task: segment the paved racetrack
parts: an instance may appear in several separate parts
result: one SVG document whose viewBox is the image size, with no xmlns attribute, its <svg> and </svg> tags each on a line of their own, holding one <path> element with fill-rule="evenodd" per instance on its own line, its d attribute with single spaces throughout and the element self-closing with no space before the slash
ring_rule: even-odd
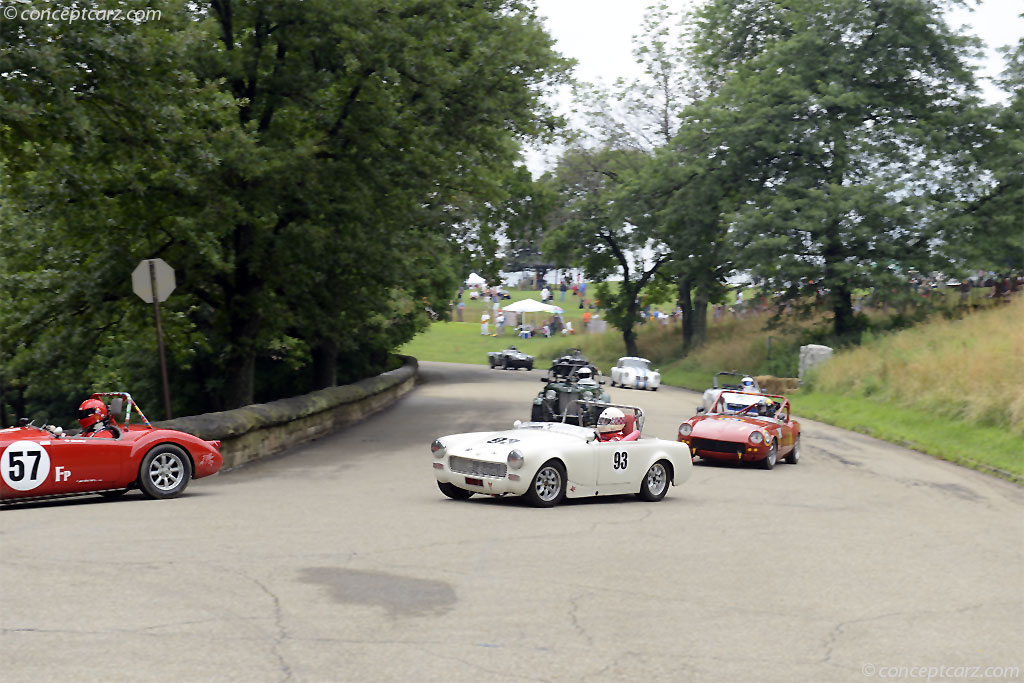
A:
<svg viewBox="0 0 1024 683">
<path fill-rule="evenodd" d="M 0 513 L 0 673 L 4 681 L 84 680 L 391 681 L 863 681 L 881 677 L 909 679 L 913 667 L 1017 667 L 1016 680 L 1024 680 L 1024 489 L 914 452 L 817 423 L 804 422 L 803 461 L 768 471 L 746 467 L 696 465 L 691 480 L 654 504 L 630 496 L 568 502 L 554 509 L 533 509 L 512 498 L 450 501 L 435 488 L 428 445 L 436 435 L 504 427 L 527 415 L 542 373 L 423 362 L 421 384 L 398 404 L 364 423 L 276 458 L 193 483 L 179 500 L 149 502 L 136 492 L 114 502 L 89 499 L 4 508 Z M 680 420 L 693 414 L 699 394 L 666 387 L 655 393 L 611 388 L 613 401 L 642 405 L 648 416 L 645 435 L 673 439 Z"/>
</svg>

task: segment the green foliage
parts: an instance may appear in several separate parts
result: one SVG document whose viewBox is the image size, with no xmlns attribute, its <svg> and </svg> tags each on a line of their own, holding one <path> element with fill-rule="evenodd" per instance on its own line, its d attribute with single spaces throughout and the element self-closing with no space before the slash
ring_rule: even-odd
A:
<svg viewBox="0 0 1024 683">
<path fill-rule="evenodd" d="M 640 294 L 668 259 L 669 254 L 657 232 L 657 223 L 644 207 L 642 198 L 630 193 L 629 182 L 648 159 L 640 152 L 604 148 L 595 150 L 577 148 L 564 153 L 555 175 L 560 186 L 562 207 L 559 221 L 545 238 L 544 249 L 565 264 L 581 264 L 588 279 L 602 281 L 613 275 L 621 276 L 617 289 L 603 288 L 598 293 L 608 321 L 622 331 L 628 355 L 636 355 L 634 327 L 640 320 Z"/>
<path fill-rule="evenodd" d="M 729 169 L 746 182 L 738 209 L 728 217 L 752 271 L 793 302 L 821 288 L 829 295 L 836 335 L 856 330 L 851 298 L 854 289 L 876 287 L 881 293 L 901 284 L 911 268 L 926 272 L 949 263 L 937 248 L 946 238 L 942 231 L 955 207 L 949 196 L 969 189 L 963 177 L 970 174 L 970 153 L 982 143 L 973 76 L 966 63 L 975 44 L 951 31 L 941 20 L 938 6 L 931 2 L 871 3 L 843 0 L 825 6 L 805 0 L 783 4 L 746 0 L 713 0 L 700 8 L 697 51 L 705 76 L 721 82 L 714 96 L 690 109 L 687 120 L 701 131 L 709 169 Z"/>
<path fill-rule="evenodd" d="M 331 1 L 213 0 L 209 3 L 170 3 L 155 22 L 0 22 L 0 220 L 6 243 L 0 258 L 0 381 L 12 406 L 59 404 L 95 385 L 119 382 L 155 401 L 150 310 L 131 295 L 129 275 L 141 258 L 162 257 L 176 269 L 179 287 L 163 308 L 177 413 L 225 408 L 356 378 L 386 366 L 389 351 L 427 325 L 432 311 L 443 310 L 457 280 L 458 240 L 466 234 L 467 220 L 506 199 L 505 185 L 523 140 L 549 136 L 559 123 L 540 97 L 566 70 L 529 4 L 512 0 L 415 2 L 411 0 Z"/>
</svg>

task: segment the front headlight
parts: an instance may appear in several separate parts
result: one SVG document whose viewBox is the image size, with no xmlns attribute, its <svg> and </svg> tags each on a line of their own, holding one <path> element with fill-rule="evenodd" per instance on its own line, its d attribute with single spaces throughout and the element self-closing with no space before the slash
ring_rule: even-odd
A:
<svg viewBox="0 0 1024 683">
<path fill-rule="evenodd" d="M 520 469 L 524 462 L 524 456 L 519 450 L 513 450 L 508 453 L 507 462 L 508 466 L 513 469 Z"/>
<path fill-rule="evenodd" d="M 431 451 L 435 459 L 440 459 L 444 457 L 446 451 L 445 447 L 440 440 L 435 439 L 431 445 Z"/>
<path fill-rule="evenodd" d="M 688 423 L 683 423 L 679 429 L 679 434 L 684 437 L 689 436 L 692 432 L 692 426 Z"/>
<path fill-rule="evenodd" d="M 762 434 L 758 431 L 754 431 L 748 436 L 749 441 L 753 444 L 758 444 L 762 443 L 764 439 Z"/>
<path fill-rule="evenodd" d="M 589 391 L 585 391 L 582 395 L 583 399 L 588 400 L 588 401 L 593 399 L 593 392 Z"/>
<path fill-rule="evenodd" d="M 557 392 L 554 390 L 550 389 L 545 392 L 545 398 L 548 400 L 554 400 L 557 396 Z"/>
</svg>

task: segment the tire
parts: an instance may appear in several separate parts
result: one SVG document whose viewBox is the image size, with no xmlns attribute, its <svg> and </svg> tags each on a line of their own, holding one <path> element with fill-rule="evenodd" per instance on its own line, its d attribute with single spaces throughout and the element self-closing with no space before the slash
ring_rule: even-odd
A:
<svg viewBox="0 0 1024 683">
<path fill-rule="evenodd" d="M 612 378 L 610 378 L 610 386 L 614 388 L 616 385 L 616 383 L 614 379 Z"/>
<path fill-rule="evenodd" d="M 542 406 L 537 404 L 533 404 L 531 412 L 531 422 L 541 422 L 545 421 L 543 414 Z"/>
<path fill-rule="evenodd" d="M 798 464 L 800 457 L 800 436 L 798 435 L 795 441 L 794 446 L 791 452 L 785 457 L 785 461 L 789 464 Z"/>
<path fill-rule="evenodd" d="M 495 365 L 494 361 L 492 357 L 489 357 L 489 365 L 491 370 L 495 369 Z"/>
<path fill-rule="evenodd" d="M 659 387 L 654 387 L 653 386 L 652 391 L 657 391 Z"/>
<path fill-rule="evenodd" d="M 650 502 L 656 502 L 662 500 L 666 494 L 670 483 L 668 471 L 664 461 L 659 461 L 652 465 L 642 480 L 640 490 L 636 495 L 642 500 Z"/>
<path fill-rule="evenodd" d="M 533 368 L 533 364 L 531 363 L 527 365 L 525 369 L 530 372 Z"/>
<path fill-rule="evenodd" d="M 171 444 L 161 444 L 150 450 L 143 459 L 139 470 L 138 483 L 141 490 L 147 497 L 155 499 L 164 499 L 176 497 L 184 491 L 192 474 L 191 462 L 185 452 L 178 446 Z"/>
<path fill-rule="evenodd" d="M 508 361 L 507 357 L 506 357 L 502 359 L 502 364 L 501 366 L 503 370 L 505 370 L 509 369 L 508 366 Z"/>
<path fill-rule="evenodd" d="M 763 469 L 770 470 L 774 468 L 777 460 L 778 448 L 778 444 L 777 440 L 773 439 L 767 457 L 760 462 Z"/>
<path fill-rule="evenodd" d="M 443 494 L 449 498 L 455 500 L 468 500 L 474 493 L 455 486 L 449 483 L 437 481 L 438 487 Z"/>
<path fill-rule="evenodd" d="M 553 507 L 561 502 L 565 498 L 566 490 L 566 475 L 564 467 L 561 463 L 552 459 L 540 467 L 533 479 L 525 496 L 528 502 L 535 507 Z"/>
</svg>

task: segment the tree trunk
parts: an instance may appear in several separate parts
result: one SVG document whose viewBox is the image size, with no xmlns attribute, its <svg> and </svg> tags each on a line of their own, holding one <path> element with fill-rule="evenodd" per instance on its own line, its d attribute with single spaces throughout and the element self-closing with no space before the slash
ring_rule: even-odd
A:
<svg viewBox="0 0 1024 683">
<path fill-rule="evenodd" d="M 238 349 L 225 365 L 224 405 L 226 409 L 233 409 L 253 404 L 254 399 L 254 385 L 255 351 L 248 349 Z"/>
<path fill-rule="evenodd" d="M 837 337 L 841 337 L 854 330 L 855 325 L 852 307 L 852 294 L 846 286 L 837 287 L 832 289 L 832 306 L 834 317 L 834 332 Z"/>
<path fill-rule="evenodd" d="M 694 299 L 693 310 L 693 349 L 698 348 L 704 344 L 707 338 L 707 320 L 708 294 L 698 286 Z"/>
<path fill-rule="evenodd" d="M 337 385 L 337 371 L 338 345 L 335 340 L 321 340 L 312 348 L 313 375 L 314 386 L 318 389 L 332 387 Z"/>
<path fill-rule="evenodd" d="M 639 356 L 636 340 L 635 324 L 636 326 L 638 305 L 637 300 L 639 287 L 634 283 L 633 287 L 626 288 L 624 285 L 623 289 L 628 291 L 630 297 L 622 327 L 622 331 L 625 348 L 625 352 L 627 356 Z"/>
<path fill-rule="evenodd" d="M 638 348 L 636 342 L 636 334 L 633 325 L 624 326 L 622 333 L 625 346 L 625 352 L 627 356 L 638 356 Z"/>
<path fill-rule="evenodd" d="M 694 312 L 691 294 L 691 281 L 687 278 L 681 278 L 677 280 L 677 296 L 682 313 L 682 357 L 686 357 L 694 348 Z"/>
</svg>

